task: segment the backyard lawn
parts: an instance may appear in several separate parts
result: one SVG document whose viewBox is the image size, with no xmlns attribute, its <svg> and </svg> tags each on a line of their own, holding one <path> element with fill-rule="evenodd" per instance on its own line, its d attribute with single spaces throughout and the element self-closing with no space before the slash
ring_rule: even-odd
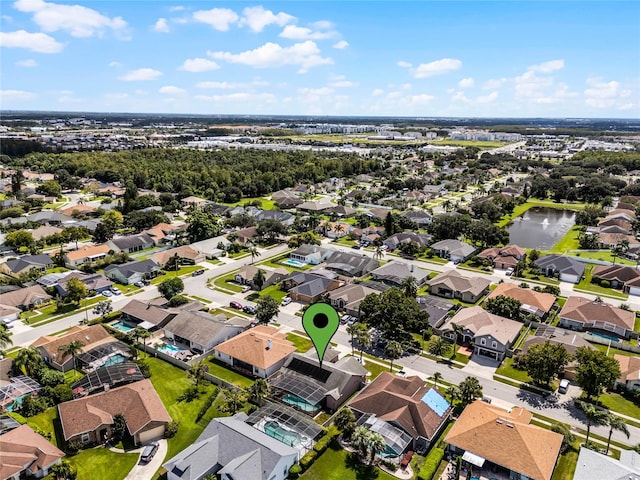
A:
<svg viewBox="0 0 640 480">
<path fill-rule="evenodd" d="M 207 364 L 209 368 L 209 373 L 228 382 L 243 388 L 249 388 L 254 382 L 254 380 L 228 368 L 216 360 L 212 357 Z"/>
<path fill-rule="evenodd" d="M 553 246 L 551 250 L 540 253 L 542 254 L 550 254 L 554 253 L 559 254 L 563 254 L 569 250 L 575 250 L 579 248 L 579 242 L 578 238 L 580 233 L 580 226 L 575 225 Z"/>
<path fill-rule="evenodd" d="M 276 300 L 280 303 L 287 294 L 287 292 L 280 289 L 277 284 L 265 288 L 260 292 L 260 296 L 270 296 Z"/>
<path fill-rule="evenodd" d="M 364 465 L 357 460 L 352 459 L 350 452 L 342 449 L 337 444 L 332 444 L 300 478 L 304 480 L 392 480 L 396 478 L 390 475 L 374 466 Z"/>
<path fill-rule="evenodd" d="M 305 337 L 292 333 L 286 333 L 286 339 L 292 342 L 296 348 L 298 352 L 302 353 L 306 353 L 310 349 L 313 347 L 313 343 L 308 337 L 304 336 Z"/>
<path fill-rule="evenodd" d="M 573 444 L 560 456 L 552 477 L 552 480 L 572 480 L 573 478 L 577 463 L 580 445 L 579 440 Z"/>
</svg>

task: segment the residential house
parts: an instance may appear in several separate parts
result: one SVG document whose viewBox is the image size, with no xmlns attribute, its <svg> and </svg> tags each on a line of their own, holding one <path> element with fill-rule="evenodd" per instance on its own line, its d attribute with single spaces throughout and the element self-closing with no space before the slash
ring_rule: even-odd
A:
<svg viewBox="0 0 640 480">
<path fill-rule="evenodd" d="M 361 303 L 367 295 L 373 294 L 378 295 L 378 291 L 360 284 L 347 284 L 330 291 L 326 296 L 332 306 L 338 310 L 343 310 L 348 314 L 354 316 L 359 316 L 359 308 Z"/>
<path fill-rule="evenodd" d="M 289 254 L 290 259 L 306 264 L 317 265 L 325 261 L 336 252 L 336 250 L 315 245 L 305 244 L 300 246 L 295 250 Z"/>
<path fill-rule="evenodd" d="M 409 265 L 405 263 L 391 261 L 386 264 L 370 272 L 374 280 L 395 286 L 400 286 L 407 278 L 412 277 L 415 279 L 417 285 L 421 286 L 428 280 L 429 272 L 420 268 L 416 268 L 413 264 Z"/>
<path fill-rule="evenodd" d="M 468 308 L 463 308 L 441 326 L 440 330 L 445 337 L 456 340 L 456 326 L 462 330 L 461 342 L 473 342 L 474 354 L 491 358 L 501 362 L 507 351 L 517 339 L 521 331 L 522 323 L 490 313 L 478 306 Z"/>
<path fill-rule="evenodd" d="M 416 224 L 420 228 L 425 228 L 431 223 L 433 218 L 431 214 L 423 210 L 410 210 L 400 214 L 404 217 L 410 220 Z"/>
<path fill-rule="evenodd" d="M 599 282 L 607 280 L 612 288 L 618 288 L 631 295 L 640 296 L 640 270 L 631 266 L 621 265 L 599 265 L 594 268 L 592 272 L 592 279 Z"/>
<path fill-rule="evenodd" d="M 60 348 L 77 340 L 83 344 L 77 357 L 78 366 L 92 369 L 103 365 L 111 357 L 116 355 L 129 356 L 128 352 L 129 348 L 110 335 L 102 325 L 78 325 L 69 330 L 61 336 L 47 335 L 40 337 L 29 346 L 37 349 L 47 365 L 57 370 L 65 372 L 74 368 L 74 357 L 61 352 Z"/>
<path fill-rule="evenodd" d="M 502 296 L 514 299 L 521 303 L 520 309 L 525 313 L 534 315 L 540 318 L 545 318 L 549 313 L 553 307 L 556 301 L 555 295 L 548 293 L 538 292 L 528 288 L 523 288 L 511 283 L 501 283 L 486 298 L 487 301 L 497 297 Z"/>
<path fill-rule="evenodd" d="M 234 276 L 234 280 L 238 283 L 251 286 L 254 290 L 261 290 L 275 284 L 280 283 L 283 279 L 289 275 L 289 271 L 281 267 L 277 268 L 273 268 L 262 265 L 258 266 L 254 265 L 244 265 L 238 270 Z M 255 283 L 254 279 L 259 269 L 264 272 L 264 282 L 259 289 Z"/>
<path fill-rule="evenodd" d="M 186 264 L 193 265 L 204 262 L 206 259 L 206 255 L 190 245 L 185 245 L 154 253 L 149 258 L 159 265 L 164 268 L 173 257 L 179 257 L 179 264 Z"/>
<path fill-rule="evenodd" d="M 128 254 L 154 247 L 155 243 L 154 239 L 149 235 L 144 233 L 134 235 L 130 235 L 117 238 L 114 238 L 106 243 L 110 249 L 117 253 L 126 253 Z"/>
<path fill-rule="evenodd" d="M 433 329 L 438 329 L 447 317 L 449 312 L 456 306 L 452 303 L 448 302 L 432 296 L 419 296 L 415 299 L 421 310 L 427 312 L 429 316 L 429 323 Z"/>
<path fill-rule="evenodd" d="M 85 286 L 88 292 L 92 292 L 101 293 L 109 289 L 113 286 L 113 282 L 103 275 L 99 273 L 91 274 L 85 274 L 81 272 L 75 271 L 70 273 L 58 281 L 54 288 L 55 288 L 57 294 L 64 298 L 68 295 L 67 286 L 69 281 L 74 278 L 80 280 Z"/>
<path fill-rule="evenodd" d="M 74 217 L 79 216 L 97 216 L 97 209 L 89 205 L 83 204 L 77 204 L 75 205 L 58 210 L 58 212 L 62 214 L 67 215 Z"/>
<path fill-rule="evenodd" d="M 189 196 L 184 198 L 180 201 L 183 209 L 192 208 L 200 208 L 212 202 L 208 200 L 195 196 Z"/>
<path fill-rule="evenodd" d="M 192 243 L 189 245 L 204 254 L 207 259 L 217 258 L 223 256 L 231 243 L 225 236 L 219 236 Z"/>
<path fill-rule="evenodd" d="M 194 442 L 163 465 L 167 473 L 167 480 L 201 480 L 212 475 L 223 480 L 240 479 L 263 480 L 286 480 L 290 468 L 299 460 L 299 450 L 280 441 L 246 423 L 248 417 L 243 411 L 231 417 L 214 418 Z"/>
<path fill-rule="evenodd" d="M 558 314 L 559 320 L 559 326 L 578 331 L 593 330 L 603 332 L 612 333 L 622 338 L 629 339 L 634 330 L 635 314 L 634 312 L 615 307 L 606 302 L 595 300 L 590 300 L 584 297 L 570 296 L 566 301 L 562 309 Z"/>
<path fill-rule="evenodd" d="M 616 480 L 640 480 L 640 453 L 633 450 L 620 450 L 620 458 L 617 459 L 611 456 L 605 455 L 594 450 L 581 446 L 576 464 L 573 480 L 601 480 L 605 479 Z"/>
<path fill-rule="evenodd" d="M 379 266 L 379 261 L 373 259 L 367 256 L 359 254 L 354 254 L 349 252 L 337 251 L 326 262 L 325 268 L 329 270 L 335 271 L 340 274 L 351 277 L 360 277 L 367 274 Z"/>
<path fill-rule="evenodd" d="M 429 286 L 430 293 L 442 297 L 459 299 L 467 303 L 475 303 L 484 295 L 488 292 L 491 281 L 480 277 L 469 278 L 463 276 L 455 270 L 449 270 L 438 275 L 425 283 Z"/>
<path fill-rule="evenodd" d="M 518 406 L 508 410 L 477 400 L 466 407 L 445 438 L 447 449 L 452 455 L 462 455 L 463 466 L 472 466 L 478 477 L 482 476 L 489 477 L 492 471 L 503 472 L 505 477 L 515 480 L 550 480 L 559 457 L 563 439 L 562 435 L 530 423 L 532 418 L 532 413 Z"/>
<path fill-rule="evenodd" d="M 334 356 L 335 361 L 327 361 L 327 354 L 321 368 L 316 353 L 314 348 L 306 354 L 294 353 L 285 361 L 284 366 L 269 379 L 269 385 L 281 402 L 307 413 L 317 411 L 323 407 L 332 412 L 336 411 L 344 402 L 365 385 L 368 372 L 354 357 L 346 356 L 339 360 Z M 295 397 L 294 401 L 289 399 Z"/>
<path fill-rule="evenodd" d="M 515 267 L 520 260 L 525 258 L 526 254 L 526 250 L 516 245 L 510 245 L 503 247 L 497 247 L 486 249 L 479 253 L 477 256 L 481 258 L 491 260 L 494 268 L 504 270 Z"/>
<path fill-rule="evenodd" d="M 75 268 L 84 264 L 94 262 L 103 259 L 110 254 L 111 248 L 106 244 L 100 244 L 102 245 L 90 246 L 83 246 L 77 250 L 65 252 L 64 257 L 64 263 L 67 268 Z"/>
<path fill-rule="evenodd" d="M 84 445 L 103 443 L 110 438 L 115 416 L 121 414 L 125 416 L 128 432 L 133 438 L 135 445 L 145 444 L 153 440 L 163 438 L 167 424 L 172 420 L 149 379 L 145 379 L 137 382 L 59 404 L 58 409 L 64 440 L 68 442 L 79 439 Z"/>
<path fill-rule="evenodd" d="M 370 209 L 363 212 L 363 213 L 373 219 L 385 220 L 388 214 L 392 212 L 391 208 L 372 208 Z"/>
<path fill-rule="evenodd" d="M 31 310 L 44 303 L 48 302 L 53 298 L 39 285 L 34 285 L 3 293 L 0 296 L 0 305 L 3 307 L 10 307 L 17 308 L 23 311 Z"/>
<path fill-rule="evenodd" d="M 197 353 L 202 353 L 211 351 L 213 347 L 239 334 L 250 326 L 250 320 L 238 317 L 227 318 L 224 314 L 214 315 L 199 311 L 181 311 L 164 326 L 164 334 L 166 338 L 189 345 L 190 350 Z"/>
<path fill-rule="evenodd" d="M 425 381 L 417 376 L 402 377 L 384 371 L 350 402 L 349 406 L 357 416 L 357 424 L 364 426 L 372 432 L 380 433 L 384 437 L 386 444 L 385 455 L 398 457 L 408 450 L 423 452 L 427 450 L 434 438 L 438 436 L 449 420 L 452 407 L 436 389 L 425 385 Z"/>
<path fill-rule="evenodd" d="M 401 233 L 397 233 L 388 237 L 383 241 L 383 245 L 389 249 L 394 250 L 402 244 L 415 243 L 421 247 L 425 247 L 429 245 L 432 240 L 432 236 L 427 234 L 422 234 L 411 232 L 403 232 Z"/>
<path fill-rule="evenodd" d="M 0 304 L 0 322 L 5 323 L 3 324 L 8 324 L 18 319 L 21 311 L 19 308 L 14 307 Z"/>
<path fill-rule="evenodd" d="M 271 198 L 279 208 L 284 209 L 294 208 L 303 203 L 303 201 L 296 195 L 292 192 L 285 190 L 281 190 L 272 194 Z"/>
<path fill-rule="evenodd" d="M 331 291 L 341 286 L 343 283 L 333 276 L 333 278 L 310 272 L 293 272 L 283 280 L 283 287 L 288 293 L 292 300 L 304 303 L 314 303 Z"/>
<path fill-rule="evenodd" d="M 358 212 L 357 209 L 348 206 L 336 205 L 327 211 L 328 213 L 332 213 L 336 215 L 341 218 L 347 218 L 353 216 Z"/>
<path fill-rule="evenodd" d="M 51 467 L 61 461 L 65 453 L 52 444 L 42 436 L 34 431 L 29 425 L 24 424 L 0 435 L 0 479 L 5 480 L 17 480 L 25 478 L 42 478 L 48 475 Z"/>
<path fill-rule="evenodd" d="M 601 232 L 599 235 L 599 240 L 600 248 L 605 249 L 611 249 L 615 247 L 619 244 L 624 241 L 628 242 L 629 249 L 634 249 L 640 246 L 640 242 L 634 235 L 625 233 L 605 233 Z"/>
<path fill-rule="evenodd" d="M 432 198 L 437 197 L 443 195 L 447 193 L 447 190 L 443 182 L 442 184 L 434 185 L 426 185 L 423 187 L 423 191 L 427 194 L 429 198 Z"/>
<path fill-rule="evenodd" d="M 36 242 L 41 240 L 44 238 L 64 232 L 62 228 L 44 225 L 32 230 L 29 230 L 33 237 Z"/>
<path fill-rule="evenodd" d="M 185 232 L 187 227 L 186 223 L 169 224 L 167 223 L 160 223 L 145 231 L 144 233 L 150 236 L 153 240 L 155 246 L 159 246 L 167 244 L 170 244 L 175 241 L 180 234 Z"/>
<path fill-rule="evenodd" d="M 112 264 L 104 268 L 105 276 L 108 278 L 118 283 L 126 285 L 129 284 L 134 284 L 145 279 L 155 278 L 157 276 L 161 273 L 161 268 L 157 263 L 150 259 L 129 262 L 122 264 Z"/>
<path fill-rule="evenodd" d="M 431 248 L 435 255 L 445 259 L 448 259 L 455 263 L 463 262 L 469 258 L 476 251 L 475 247 L 464 242 L 454 239 L 447 239 L 432 244 Z"/>
<path fill-rule="evenodd" d="M 336 239 L 344 237 L 350 233 L 354 228 L 353 226 L 347 223 L 341 222 L 332 222 L 322 220 L 317 230 L 323 233 L 325 237 L 332 239 Z"/>
<path fill-rule="evenodd" d="M 308 212 L 319 212 L 327 210 L 333 207 L 334 205 L 327 201 L 323 202 L 315 201 L 306 201 L 296 206 L 297 210 Z"/>
<path fill-rule="evenodd" d="M 236 336 L 214 347 L 215 358 L 222 362 L 256 377 L 267 378 L 280 369 L 286 360 L 296 349 L 293 343 L 286 339 L 285 335 L 279 332 L 273 327 L 259 325 Z"/>
<path fill-rule="evenodd" d="M 562 281 L 573 283 L 579 283 L 584 274 L 585 268 L 585 264 L 573 258 L 556 254 L 550 254 L 538 258 L 535 262 L 536 267 L 541 270 L 542 274 L 549 277 L 557 277 Z"/>
<path fill-rule="evenodd" d="M 640 390 L 640 357 L 637 357 L 625 355 L 614 354 L 614 358 L 620 363 L 621 376 L 616 381 L 616 385 L 623 387 L 631 391 Z"/>
<path fill-rule="evenodd" d="M 274 220 L 286 226 L 291 226 L 295 221 L 295 216 L 290 213 L 276 210 L 259 210 L 253 215 L 258 223 L 264 220 Z"/>
<path fill-rule="evenodd" d="M 65 215 L 52 210 L 44 210 L 27 215 L 26 218 L 29 222 L 34 222 L 39 223 L 43 225 L 60 225 L 73 222 L 74 218 L 68 215 Z"/>
<path fill-rule="evenodd" d="M 177 311 L 169 310 L 135 299 L 133 299 L 121 308 L 121 312 L 126 320 L 137 325 L 147 330 L 156 330 L 165 327 L 167 323 L 177 315 Z"/>
<path fill-rule="evenodd" d="M 246 228 L 235 231 L 228 235 L 228 237 L 235 237 L 235 242 L 236 242 L 242 245 L 246 245 L 254 242 L 259 236 L 256 226 L 252 226 Z"/>
<path fill-rule="evenodd" d="M 39 254 L 37 255 L 25 255 L 16 259 L 12 259 L 0 264 L 0 272 L 11 277 L 16 278 L 35 270 L 45 275 L 47 269 L 54 265 L 50 256 L 45 254 Z"/>
</svg>

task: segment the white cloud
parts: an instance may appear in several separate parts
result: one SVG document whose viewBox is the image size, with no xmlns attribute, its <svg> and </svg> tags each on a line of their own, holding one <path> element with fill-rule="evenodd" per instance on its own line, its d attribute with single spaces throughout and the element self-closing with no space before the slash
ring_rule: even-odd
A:
<svg viewBox="0 0 640 480">
<path fill-rule="evenodd" d="M 313 41 L 306 41 L 301 43 L 297 43 L 289 47 L 283 47 L 275 43 L 269 42 L 253 50 L 250 50 L 236 54 L 229 52 L 207 52 L 211 57 L 233 63 L 251 66 L 255 68 L 263 68 L 278 67 L 286 65 L 295 65 L 300 67 L 297 73 L 306 73 L 308 69 L 319 65 L 332 64 L 333 60 L 327 57 L 321 57 L 320 50 Z"/>
<path fill-rule="evenodd" d="M 205 82 L 200 82 L 196 84 L 196 87 L 204 89 L 224 89 L 222 90 L 231 89 L 243 88 L 247 85 L 240 83 L 232 83 L 224 81 L 223 82 L 213 81 L 207 81 Z"/>
<path fill-rule="evenodd" d="M 545 76 L 537 76 L 533 70 L 528 70 L 527 72 L 515 78 L 515 91 L 517 97 L 532 98 L 544 96 L 544 90 L 552 86 L 554 81 L 553 77 Z"/>
<path fill-rule="evenodd" d="M 153 27 L 153 30 L 157 32 L 164 33 L 168 33 L 170 30 L 170 28 L 166 18 L 159 18 Z"/>
<path fill-rule="evenodd" d="M 140 89 L 136 89 L 135 92 L 138 95 L 147 95 L 148 93 L 147 91 Z"/>
<path fill-rule="evenodd" d="M 113 61 L 108 64 L 108 66 L 111 68 L 116 68 L 124 66 L 122 64 L 122 63 L 115 61 Z"/>
<path fill-rule="evenodd" d="M 203 72 L 208 71 L 215 70 L 220 68 L 218 64 L 214 61 L 203 58 L 196 58 L 192 59 L 186 59 L 182 65 L 177 69 L 190 72 Z"/>
<path fill-rule="evenodd" d="M 374 89 L 371 94 L 372 96 L 376 97 L 381 95 L 385 92 L 384 91 L 383 89 Z"/>
<path fill-rule="evenodd" d="M 10 48 L 24 48 L 35 52 L 44 53 L 57 53 L 63 50 L 64 45 L 45 33 L 30 33 L 24 30 L 19 30 L 14 32 L 0 32 L 0 46 Z"/>
<path fill-rule="evenodd" d="M 556 60 L 553 60 L 539 64 L 531 66 L 527 69 L 535 72 L 546 73 L 550 73 L 564 68 L 564 60 L 560 59 Z"/>
<path fill-rule="evenodd" d="M 606 108 L 616 106 L 625 108 L 622 109 L 628 109 L 629 102 L 620 103 L 620 99 L 626 99 L 632 95 L 631 90 L 622 89 L 620 83 L 614 80 L 607 82 L 598 77 L 589 77 L 586 82 L 588 87 L 584 91 L 585 103 L 590 106 L 596 108 Z"/>
<path fill-rule="evenodd" d="M 24 67 L 28 67 L 28 68 L 37 66 L 37 62 L 35 60 L 31 59 L 24 59 L 26 60 L 17 61 L 16 64 L 17 66 Z"/>
<path fill-rule="evenodd" d="M 239 20 L 239 16 L 232 10 L 224 8 L 214 8 L 210 10 L 201 10 L 194 12 L 193 17 L 196 21 L 207 24 L 219 31 L 228 31 L 231 24 L 235 24 Z"/>
<path fill-rule="evenodd" d="M 333 48 L 341 50 L 344 49 L 346 49 L 349 45 L 348 41 L 342 40 L 340 41 L 339 41 L 333 45 Z"/>
<path fill-rule="evenodd" d="M 463 91 L 459 91 L 452 94 L 451 100 L 455 102 L 471 103 L 471 99 L 467 98 Z"/>
<path fill-rule="evenodd" d="M 287 25 L 279 35 L 279 37 L 284 38 L 298 40 L 321 40 L 333 38 L 338 34 L 334 31 L 314 31 L 310 28 L 295 26 L 297 25 Z"/>
<path fill-rule="evenodd" d="M 142 69 L 133 70 L 128 72 L 124 75 L 118 78 L 121 80 L 126 81 L 145 81 L 154 80 L 162 76 L 162 72 L 154 69 L 148 68 L 140 68 Z"/>
<path fill-rule="evenodd" d="M 21 90 L 0 90 L 0 100 L 4 102 L 6 101 L 19 100 L 29 100 L 33 98 L 34 94 L 30 92 Z"/>
<path fill-rule="evenodd" d="M 498 79 L 492 79 L 488 80 L 484 83 L 482 88 L 488 90 L 494 90 L 504 85 L 508 80 L 507 78 L 502 78 Z"/>
<path fill-rule="evenodd" d="M 460 88 L 470 88 L 474 87 L 475 83 L 475 79 L 468 77 L 470 78 L 465 78 L 461 80 L 457 83 Z"/>
<path fill-rule="evenodd" d="M 412 64 L 408 62 L 404 61 L 398 61 L 396 65 L 402 68 L 411 68 L 412 66 Z"/>
<path fill-rule="evenodd" d="M 457 59 L 444 58 L 440 60 L 435 61 L 425 64 L 421 64 L 416 67 L 412 75 L 416 78 L 425 78 L 446 73 L 460 69 L 462 65 L 461 61 Z"/>
<path fill-rule="evenodd" d="M 13 5 L 18 11 L 29 13 L 33 13 L 32 20 L 47 32 L 54 32 L 60 30 L 68 31 L 73 37 L 90 37 L 96 34 L 101 34 L 105 29 L 110 29 L 119 34 L 123 34 L 127 27 L 127 23 L 120 17 L 109 18 L 95 10 L 79 5 L 65 5 L 47 2 L 40 0 L 17 0 Z"/>
<path fill-rule="evenodd" d="M 303 96 L 327 96 L 333 94 L 334 90 L 328 87 L 312 88 L 308 88 L 299 88 L 298 93 Z"/>
<path fill-rule="evenodd" d="M 164 86 L 159 89 L 158 92 L 162 94 L 169 95 L 183 95 L 187 93 L 184 89 L 174 86 L 170 85 L 168 86 Z"/>
<path fill-rule="evenodd" d="M 499 95 L 497 91 L 492 91 L 489 95 L 483 96 L 479 96 L 475 99 L 476 103 L 484 104 L 493 102 L 497 99 Z"/>
<path fill-rule="evenodd" d="M 267 25 L 275 24 L 279 26 L 283 26 L 293 22 L 297 19 L 293 16 L 282 12 L 275 14 L 270 10 L 266 10 L 261 6 L 257 6 L 253 7 L 243 8 L 242 17 L 239 23 L 240 26 L 248 26 L 253 32 L 261 32 Z"/>
<path fill-rule="evenodd" d="M 185 10 L 185 7 L 183 6 L 173 6 L 168 8 L 168 10 L 171 12 L 176 12 Z"/>
<path fill-rule="evenodd" d="M 409 98 L 411 104 L 423 104 L 428 102 L 434 99 L 435 97 L 431 95 L 425 94 L 421 94 L 419 95 L 415 95 L 410 97 L 410 100 Z"/>
</svg>

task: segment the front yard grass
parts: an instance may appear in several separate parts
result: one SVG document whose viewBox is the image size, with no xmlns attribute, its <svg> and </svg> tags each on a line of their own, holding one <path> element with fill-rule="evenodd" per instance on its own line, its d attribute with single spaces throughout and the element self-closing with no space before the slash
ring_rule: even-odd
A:
<svg viewBox="0 0 640 480">
<path fill-rule="evenodd" d="M 220 289 L 227 290 L 231 291 L 235 293 L 240 293 L 243 287 L 236 283 L 234 279 L 235 275 L 235 271 L 231 273 L 220 277 L 217 277 L 214 281 L 214 285 Z"/>
<path fill-rule="evenodd" d="M 552 477 L 552 480 L 572 480 L 575 472 L 580 446 L 580 441 L 576 441 L 562 454 L 560 456 Z"/>
<path fill-rule="evenodd" d="M 581 226 L 574 225 L 549 251 L 545 251 L 543 254 L 555 253 L 559 254 L 563 254 L 569 250 L 575 250 L 579 248 L 579 241 L 578 237 L 581 232 Z"/>
<path fill-rule="evenodd" d="M 396 478 L 390 475 L 374 466 L 366 465 L 353 458 L 351 453 L 341 448 L 335 441 L 331 445 L 300 478 L 304 480 L 392 480 Z"/>
<path fill-rule="evenodd" d="M 212 357 L 207 364 L 210 374 L 235 385 L 242 388 L 249 388 L 254 382 L 254 380 L 230 369 L 222 363 Z"/>
<path fill-rule="evenodd" d="M 614 257 L 612 252 L 608 250 L 590 251 L 581 250 L 574 252 L 570 252 L 571 255 L 578 257 L 603 261 L 614 262 Z M 615 259 L 616 264 L 630 265 L 635 267 L 637 264 L 636 262 L 617 256 Z"/>
<path fill-rule="evenodd" d="M 530 383 L 533 380 L 531 378 L 525 370 L 521 370 L 517 369 L 513 366 L 513 358 L 505 358 L 500 367 L 495 371 L 496 375 L 501 375 L 522 382 Z"/>
<path fill-rule="evenodd" d="M 280 289 L 278 283 L 265 288 L 258 294 L 261 296 L 270 296 L 276 300 L 281 303 L 283 298 L 287 295 L 287 292 Z"/>
<path fill-rule="evenodd" d="M 302 353 L 306 353 L 310 349 L 313 347 L 313 343 L 308 337 L 304 337 L 290 332 L 286 334 L 286 339 L 292 342 L 296 348 L 298 352 Z"/>
<path fill-rule="evenodd" d="M 636 419 L 640 419 L 640 407 L 621 395 L 616 393 L 603 393 L 598 399 L 601 404 L 610 410 Z"/>
<path fill-rule="evenodd" d="M 117 453 L 103 447 L 97 447 L 90 449 L 84 450 L 76 455 L 67 457 L 68 461 L 77 469 L 77 479 L 106 480 L 121 480 L 125 478 L 138 461 L 139 453 Z"/>
<path fill-rule="evenodd" d="M 186 266 L 182 266 L 179 270 L 165 271 L 165 273 L 151 280 L 151 284 L 158 284 L 167 279 L 178 276 L 178 277 L 189 274 L 197 270 L 201 269 L 201 267 L 197 265 L 190 265 Z"/>
</svg>

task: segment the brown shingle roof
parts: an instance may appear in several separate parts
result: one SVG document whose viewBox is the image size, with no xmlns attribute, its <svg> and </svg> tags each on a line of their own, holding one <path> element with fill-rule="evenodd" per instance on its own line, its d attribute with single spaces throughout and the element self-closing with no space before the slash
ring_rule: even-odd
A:
<svg viewBox="0 0 640 480">
<path fill-rule="evenodd" d="M 179 247 L 174 248 L 155 253 L 149 258 L 151 259 L 160 265 L 164 265 L 168 262 L 170 258 L 176 255 L 181 258 L 185 258 L 194 261 L 201 255 L 199 251 L 192 247 L 188 245 L 184 245 Z"/>
<path fill-rule="evenodd" d="M 110 247 L 105 244 L 94 246 L 85 246 L 80 248 L 79 250 L 67 252 L 65 255 L 69 261 L 74 261 L 90 257 L 104 254 L 106 255 L 110 251 Z"/>
<path fill-rule="evenodd" d="M 486 300 L 499 296 L 503 296 L 515 299 L 521 302 L 521 304 L 531 306 L 548 313 L 552 307 L 556 300 L 555 296 L 549 293 L 537 292 L 531 289 L 526 288 L 522 288 L 514 284 L 508 283 L 503 283 L 498 285 L 496 289 L 489 294 Z"/>
<path fill-rule="evenodd" d="M 619 380 L 625 383 L 630 380 L 640 380 L 640 358 L 624 355 L 615 354 L 614 357 L 618 361 L 620 365 L 621 375 Z"/>
<path fill-rule="evenodd" d="M 455 292 L 469 292 L 474 296 L 478 295 L 491 285 L 491 281 L 483 278 L 477 277 L 472 278 L 464 277 L 455 270 L 450 270 L 442 273 L 425 283 L 430 286 L 442 285 Z"/>
<path fill-rule="evenodd" d="M 58 408 L 64 436 L 66 440 L 86 432 L 94 431 L 102 425 L 113 423 L 113 416 L 121 413 L 125 416 L 129 432 L 134 435 L 152 422 L 168 423 L 172 420 L 150 381 L 146 379 L 131 384 L 86 397 L 59 404 Z"/>
<path fill-rule="evenodd" d="M 504 345 L 515 339 L 521 330 L 522 324 L 516 321 L 489 313 L 479 306 L 473 306 L 475 307 L 463 308 L 442 327 L 443 330 L 451 330 L 450 324 L 455 324 L 471 331 L 476 336 L 490 335 L 500 342 Z"/>
<path fill-rule="evenodd" d="M 430 390 L 419 377 L 415 376 L 403 378 L 383 371 L 375 380 L 350 403 L 350 407 L 360 412 L 374 414 L 382 420 L 394 422 L 401 426 L 404 430 L 415 438 L 419 436 L 431 439 L 449 413 L 450 409 L 441 417 L 420 399 Z"/>
<path fill-rule="evenodd" d="M 155 325 L 158 325 L 170 317 L 175 316 L 175 313 L 169 311 L 149 303 L 134 299 L 133 299 L 122 308 L 121 307 L 121 312 L 133 318 L 151 323 Z"/>
<path fill-rule="evenodd" d="M 583 297 L 573 296 L 568 298 L 564 306 L 560 312 L 559 317 L 583 323 L 598 321 L 604 321 L 610 323 L 628 330 L 633 331 L 635 318 L 634 312 L 621 309 L 602 301 L 593 301 Z"/>
<path fill-rule="evenodd" d="M 69 344 L 72 341 L 77 340 L 83 342 L 82 352 L 86 352 L 98 346 L 112 342 L 118 341 L 113 337 L 100 325 L 94 325 L 90 326 L 84 325 L 80 325 L 74 327 L 62 336 L 42 336 L 32 343 L 30 347 L 39 347 L 45 350 L 51 358 L 53 358 L 57 363 L 62 364 L 64 360 L 62 353 L 58 350 L 60 346 Z"/>
<path fill-rule="evenodd" d="M 560 451 L 563 436 L 537 426 L 529 424 L 532 414 L 520 407 L 514 407 L 510 412 L 478 400 L 467 406 L 445 438 L 446 442 L 511 470 L 525 475 L 534 480 L 550 480 Z"/>
<path fill-rule="evenodd" d="M 22 288 L 11 292 L 3 293 L 0 297 L 0 303 L 5 306 L 14 307 L 21 305 L 29 305 L 40 299 L 49 300 L 52 298 L 40 285 L 33 285 L 33 286 Z"/>
<path fill-rule="evenodd" d="M 32 474 L 36 474 L 40 470 L 46 469 L 66 454 L 53 445 L 43 437 L 35 432 L 32 428 L 25 424 L 6 433 L 0 436 L 0 478 L 4 479 L 9 478 L 25 469 Z"/>
<path fill-rule="evenodd" d="M 278 333 L 276 328 L 260 325 L 242 333 L 222 343 L 215 347 L 215 351 L 220 352 L 259 368 L 263 369 L 267 369 L 281 360 L 287 357 L 297 349 L 292 342 L 288 341 L 282 333 Z M 267 349 L 268 340 L 272 340 L 272 347 Z"/>
<path fill-rule="evenodd" d="M 637 269 L 630 266 L 620 265 L 602 265 L 594 268 L 592 275 L 595 278 L 605 279 L 611 281 L 616 281 L 628 285 L 640 285 L 640 270 Z"/>
</svg>

